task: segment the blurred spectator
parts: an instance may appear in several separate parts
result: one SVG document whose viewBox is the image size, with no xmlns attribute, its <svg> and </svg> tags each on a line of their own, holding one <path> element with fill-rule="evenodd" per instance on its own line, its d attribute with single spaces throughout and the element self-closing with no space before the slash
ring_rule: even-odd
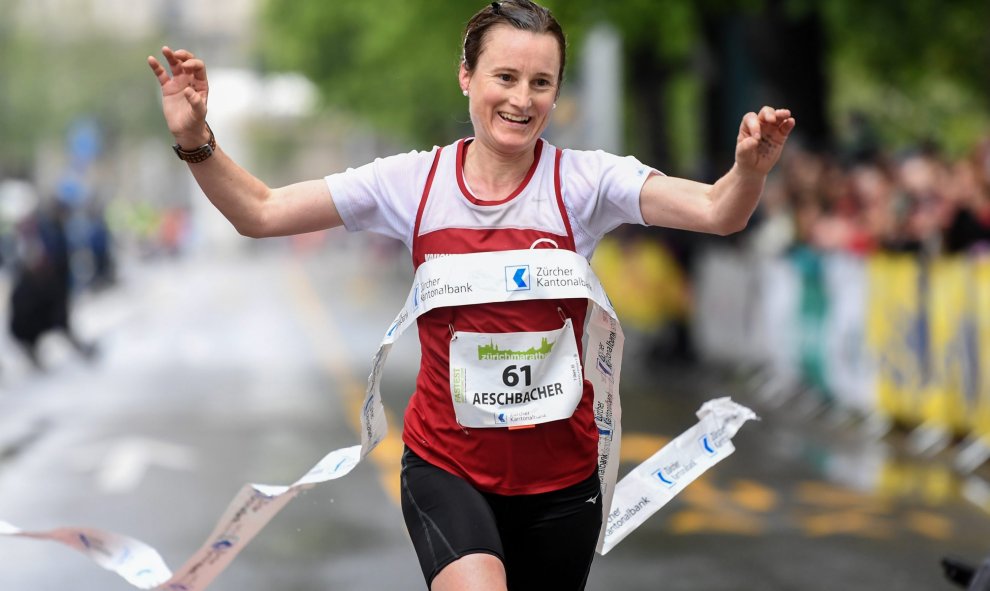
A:
<svg viewBox="0 0 990 591">
<path fill-rule="evenodd" d="M 54 200 L 50 206 L 40 208 L 18 225 L 19 258 L 16 262 L 10 304 L 10 329 L 12 335 L 36 367 L 41 367 L 37 349 L 40 338 L 46 333 L 52 331 L 61 332 L 81 355 L 88 359 L 93 358 L 96 350 L 94 345 L 81 341 L 72 329 L 70 317 L 70 299 L 72 288 L 71 255 L 65 226 L 71 213 L 70 207 L 62 201 Z"/>
<path fill-rule="evenodd" d="M 163 212 L 160 220 L 158 240 L 158 247 L 166 256 L 175 257 L 180 255 L 187 240 L 188 227 L 189 223 L 187 211 L 180 207 L 171 207 Z"/>
<path fill-rule="evenodd" d="M 880 142 L 877 132 L 865 114 L 860 111 L 854 111 L 849 114 L 846 123 L 847 129 L 845 134 L 847 139 L 843 147 L 844 156 L 848 165 L 853 165 L 864 162 L 875 161 L 881 154 Z"/>
<path fill-rule="evenodd" d="M 760 222 L 756 224 L 751 237 L 750 246 L 756 254 L 768 258 L 782 255 L 796 240 L 796 224 L 793 205 L 785 183 L 780 176 L 775 176 L 768 179 L 761 202 Z"/>
<path fill-rule="evenodd" d="M 990 140 L 986 140 L 975 149 L 970 158 L 958 162 L 953 165 L 947 180 L 946 193 L 946 212 L 944 216 L 944 251 L 953 254 L 977 250 L 986 252 L 990 250 L 990 173 Z"/>
<path fill-rule="evenodd" d="M 88 238 L 86 246 L 92 255 L 92 275 L 89 286 L 97 290 L 113 286 L 116 282 L 116 268 L 113 253 L 113 240 L 106 218 L 105 207 L 100 201 L 93 199 L 88 202 L 85 212 L 85 216 Z"/>
<path fill-rule="evenodd" d="M 0 260 L 0 264 L 8 265 L 15 259 L 15 229 L 17 225 L 34 211 L 38 206 L 39 200 L 33 184 L 20 178 L 14 177 L 0 180 Z"/>
<path fill-rule="evenodd" d="M 758 254 L 772 256 L 802 244 L 823 251 L 841 251 L 864 255 L 877 251 L 914 252 L 929 256 L 990 250 L 990 138 L 981 143 L 966 157 L 953 161 L 946 160 L 934 145 L 927 144 L 894 158 L 882 152 L 865 121 L 856 120 L 857 136 L 841 154 L 816 153 L 795 146 L 784 156 L 778 173 L 769 179 L 752 232 L 750 245 Z"/>
</svg>

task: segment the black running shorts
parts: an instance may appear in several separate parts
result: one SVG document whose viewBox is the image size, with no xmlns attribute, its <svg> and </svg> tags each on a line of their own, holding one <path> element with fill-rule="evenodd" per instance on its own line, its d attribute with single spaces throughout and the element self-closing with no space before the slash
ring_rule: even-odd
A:
<svg viewBox="0 0 990 591">
<path fill-rule="evenodd" d="M 439 572 L 454 560 L 471 553 L 486 553 L 499 557 L 505 566 L 509 591 L 540 590 L 584 590 L 602 520 L 602 502 L 597 471 L 578 484 L 556 491 L 530 495 L 508 496 L 480 492 L 460 478 L 428 463 L 406 447 L 402 460 L 401 483 L 402 492 L 401 501 L 404 518 L 428 586 Z"/>
</svg>

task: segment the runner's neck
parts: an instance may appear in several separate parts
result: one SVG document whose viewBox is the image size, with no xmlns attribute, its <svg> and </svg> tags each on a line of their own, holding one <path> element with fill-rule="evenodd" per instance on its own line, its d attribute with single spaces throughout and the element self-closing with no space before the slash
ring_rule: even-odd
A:
<svg viewBox="0 0 990 591">
<path fill-rule="evenodd" d="M 512 154 L 499 153 L 476 141 L 466 140 L 464 144 L 464 161 L 462 173 L 475 198 L 482 201 L 501 201 L 514 192 L 525 179 L 534 162 L 536 147 L 534 146 L 518 153 Z"/>
</svg>

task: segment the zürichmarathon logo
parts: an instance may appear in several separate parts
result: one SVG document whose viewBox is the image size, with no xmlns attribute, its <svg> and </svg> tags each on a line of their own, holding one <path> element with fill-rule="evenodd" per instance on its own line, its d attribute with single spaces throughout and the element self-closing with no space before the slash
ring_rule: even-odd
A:
<svg viewBox="0 0 990 591">
<path fill-rule="evenodd" d="M 515 351 L 510 349 L 502 350 L 492 341 L 487 345 L 478 345 L 478 360 L 536 360 L 546 358 L 550 353 L 555 343 L 550 341 L 544 336 L 538 348 L 532 347 L 524 351 Z"/>
</svg>

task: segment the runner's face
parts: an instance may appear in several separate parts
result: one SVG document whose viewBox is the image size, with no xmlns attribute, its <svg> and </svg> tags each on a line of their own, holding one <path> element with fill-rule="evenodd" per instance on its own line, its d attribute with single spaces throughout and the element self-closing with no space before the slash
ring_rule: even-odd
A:
<svg viewBox="0 0 990 591">
<path fill-rule="evenodd" d="M 560 61 L 560 50 L 557 39 L 549 34 L 538 34 L 505 25 L 496 25 L 486 33 L 483 47 L 474 70 L 469 73 L 462 64 L 459 77 L 461 87 L 469 92 L 469 109 L 476 140 L 484 143 L 499 152 L 510 153 L 531 149 L 546 127 L 558 92 Z"/>
</svg>

